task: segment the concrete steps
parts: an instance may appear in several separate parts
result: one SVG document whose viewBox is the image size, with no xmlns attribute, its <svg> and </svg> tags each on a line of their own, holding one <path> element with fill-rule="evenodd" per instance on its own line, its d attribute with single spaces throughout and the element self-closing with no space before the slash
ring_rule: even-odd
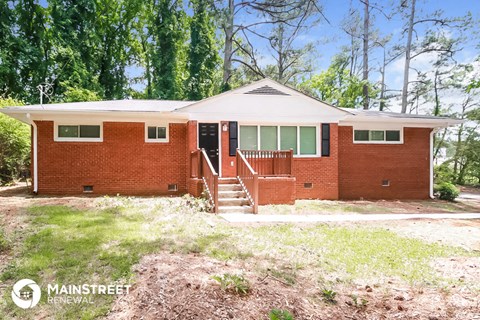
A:
<svg viewBox="0 0 480 320">
<path fill-rule="evenodd" d="M 237 178 L 220 178 L 218 181 L 219 185 L 218 200 L 219 204 L 218 213 L 253 213 L 253 209 L 250 205 L 245 193 L 239 182 Z"/>
</svg>

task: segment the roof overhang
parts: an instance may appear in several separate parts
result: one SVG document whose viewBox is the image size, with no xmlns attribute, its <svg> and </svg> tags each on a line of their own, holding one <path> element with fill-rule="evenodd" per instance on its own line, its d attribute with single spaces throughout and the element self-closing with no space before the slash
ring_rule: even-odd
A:
<svg viewBox="0 0 480 320">
<path fill-rule="evenodd" d="M 404 127 L 435 128 L 445 128 L 450 126 L 454 126 L 460 124 L 464 122 L 464 120 L 436 117 L 427 118 L 399 117 L 392 117 L 372 116 L 353 115 L 345 117 L 339 121 L 339 126 L 350 126 L 361 125 L 363 126 L 371 124 L 372 125 L 401 125 Z"/>
</svg>

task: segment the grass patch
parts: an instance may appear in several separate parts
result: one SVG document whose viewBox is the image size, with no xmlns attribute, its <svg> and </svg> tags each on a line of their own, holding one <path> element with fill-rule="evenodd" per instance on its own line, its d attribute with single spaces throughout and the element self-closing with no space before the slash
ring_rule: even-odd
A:
<svg viewBox="0 0 480 320">
<path fill-rule="evenodd" d="M 9 250 L 11 246 L 10 247 L 10 242 L 7 238 L 5 234 L 5 233 L 1 227 L 0 230 L 0 254 L 1 254 Z"/>
<path fill-rule="evenodd" d="M 361 205 L 342 201 L 318 200 L 297 200 L 294 205 L 269 205 L 260 207 L 260 213 L 281 214 L 317 214 L 340 213 L 384 213 L 389 210 L 384 207 L 371 201 L 365 201 Z"/>
<path fill-rule="evenodd" d="M 436 244 L 428 244 L 419 240 L 401 237 L 385 229 L 358 227 L 343 227 L 324 225 L 301 226 L 284 224 L 255 227 L 238 227 L 230 225 L 217 216 L 200 212 L 193 207 L 186 205 L 186 199 L 176 198 L 151 199 L 147 201 L 133 198 L 106 198 L 95 209 L 83 210 L 62 206 L 46 206 L 29 208 L 28 215 L 30 224 L 19 241 L 17 253 L 13 264 L 7 266 L 0 276 L 0 280 L 9 286 L 19 279 L 28 278 L 35 280 L 44 289 L 47 283 L 70 284 L 127 284 L 133 280 L 132 267 L 143 255 L 167 251 L 185 254 L 192 253 L 207 255 L 222 260 L 248 260 L 268 267 L 268 273 L 294 287 L 299 273 L 306 271 L 324 287 L 340 278 L 346 281 L 382 277 L 398 277 L 408 281 L 435 284 L 440 281 L 428 264 L 433 258 L 474 255 L 463 250 Z M 32 319 L 45 314 L 58 319 L 72 318 L 93 319 L 106 315 L 115 297 L 99 295 L 93 296 L 95 304 L 69 304 L 52 306 L 46 303 L 47 294 L 43 292 L 41 303 L 33 310 L 23 311 L 12 304 L 8 292 L 4 292 L 4 303 L 0 304 L 0 318 L 13 318 Z"/>
</svg>

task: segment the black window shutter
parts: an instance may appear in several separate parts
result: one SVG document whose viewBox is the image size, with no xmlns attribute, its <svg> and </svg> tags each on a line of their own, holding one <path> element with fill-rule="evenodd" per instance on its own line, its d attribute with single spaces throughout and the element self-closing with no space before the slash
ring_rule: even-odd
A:
<svg viewBox="0 0 480 320">
<path fill-rule="evenodd" d="M 229 122 L 229 155 L 231 156 L 235 156 L 236 154 L 236 150 L 238 146 L 238 123 L 236 122 Z"/>
<path fill-rule="evenodd" d="M 321 129 L 322 127 L 321 136 L 322 145 L 321 154 L 322 156 L 326 156 L 326 157 L 330 156 L 330 124 L 322 124 Z"/>
</svg>

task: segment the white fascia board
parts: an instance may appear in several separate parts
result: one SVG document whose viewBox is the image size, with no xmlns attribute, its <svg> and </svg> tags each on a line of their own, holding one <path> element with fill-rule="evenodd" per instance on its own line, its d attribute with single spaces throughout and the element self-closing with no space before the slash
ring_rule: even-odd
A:
<svg viewBox="0 0 480 320">
<path fill-rule="evenodd" d="M 404 127 L 433 128 L 443 128 L 460 124 L 464 122 L 463 120 L 451 119 L 432 119 L 410 118 L 386 118 L 380 117 L 376 118 L 368 117 L 357 117 L 353 119 L 350 117 L 346 118 L 340 121 L 338 126 L 356 126 L 361 125 L 365 127 L 371 126 L 374 127 L 381 125 L 388 126 L 390 125 L 395 126 L 401 125 Z"/>
<path fill-rule="evenodd" d="M 36 112 L 34 113 L 30 113 L 30 119 L 40 121 L 64 121 L 89 119 L 90 120 L 95 120 L 103 122 L 145 122 L 159 120 L 165 120 L 171 123 L 186 123 L 188 120 L 184 114 L 173 114 L 169 112 L 97 112 L 93 113 L 79 112 Z M 19 114 L 10 113 L 7 115 L 17 118 Z"/>
<path fill-rule="evenodd" d="M 209 113 L 189 113 L 189 120 L 195 120 L 199 122 L 206 121 L 204 122 L 215 121 L 235 121 L 244 123 L 279 124 L 284 124 L 294 123 L 298 124 L 320 123 L 338 123 L 343 116 L 302 116 L 301 114 L 297 116 L 262 115 L 255 114 Z"/>
</svg>

